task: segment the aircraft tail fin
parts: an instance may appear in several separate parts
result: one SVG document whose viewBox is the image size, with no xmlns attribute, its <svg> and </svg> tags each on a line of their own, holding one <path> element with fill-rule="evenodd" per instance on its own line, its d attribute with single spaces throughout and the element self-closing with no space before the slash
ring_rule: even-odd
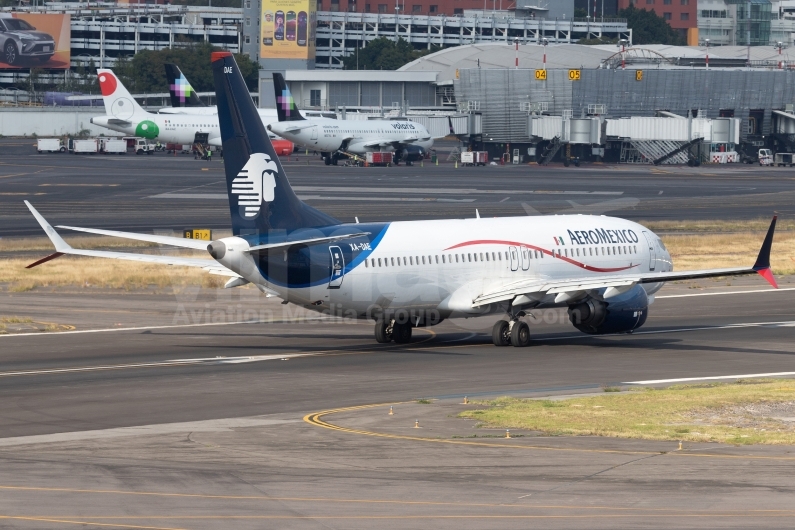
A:
<svg viewBox="0 0 795 530">
<path fill-rule="evenodd" d="M 171 106 L 175 108 L 186 107 L 207 107 L 200 99 L 191 85 L 177 65 L 170 63 L 165 63 L 164 65 L 168 82 L 171 102 Z"/>
<path fill-rule="evenodd" d="M 99 83 L 107 115 L 116 119 L 129 121 L 151 115 L 139 105 L 111 69 L 98 69 L 97 72 Z"/>
<path fill-rule="evenodd" d="M 305 119 L 300 113 L 294 101 L 292 94 L 287 86 L 283 76 L 279 73 L 274 73 L 273 77 L 276 102 L 277 115 L 280 122 L 289 121 L 304 121 Z"/>
<path fill-rule="evenodd" d="M 339 224 L 337 220 L 305 204 L 295 195 L 252 100 L 248 89 L 232 54 L 224 51 L 212 53 L 212 65 L 228 192 L 233 234 L 266 233 L 273 230 L 290 230 Z"/>
</svg>

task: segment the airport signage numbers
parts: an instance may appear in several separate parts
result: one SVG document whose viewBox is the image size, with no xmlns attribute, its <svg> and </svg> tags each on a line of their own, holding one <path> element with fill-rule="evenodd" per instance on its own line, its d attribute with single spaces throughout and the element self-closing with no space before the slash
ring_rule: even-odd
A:
<svg viewBox="0 0 795 530">
<path fill-rule="evenodd" d="M 641 70 L 636 70 L 635 75 L 636 82 L 637 81 L 642 81 L 643 79 L 643 71 Z"/>
<path fill-rule="evenodd" d="M 570 81 L 580 81 L 581 79 L 581 70 L 577 69 L 573 69 L 568 71 L 568 76 Z"/>
<path fill-rule="evenodd" d="M 547 71 L 542 69 L 539 69 L 535 70 L 535 79 L 539 81 L 546 81 L 547 79 Z"/>
<path fill-rule="evenodd" d="M 183 238 L 189 239 L 193 239 L 211 241 L 212 239 L 212 233 L 211 229 L 185 229 L 183 232 Z"/>
</svg>

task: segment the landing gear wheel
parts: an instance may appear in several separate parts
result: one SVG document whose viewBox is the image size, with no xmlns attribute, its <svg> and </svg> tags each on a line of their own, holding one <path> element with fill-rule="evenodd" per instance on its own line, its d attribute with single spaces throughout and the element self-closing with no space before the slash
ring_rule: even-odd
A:
<svg viewBox="0 0 795 530">
<path fill-rule="evenodd" d="M 529 326 L 524 322 L 520 321 L 516 321 L 511 329 L 511 344 L 515 347 L 527 347 L 530 343 L 530 333 Z"/>
<path fill-rule="evenodd" d="M 396 344 L 406 344 L 411 342 L 412 332 L 413 327 L 410 322 L 406 322 L 401 324 L 396 322 L 393 326 L 392 337 Z"/>
<path fill-rule="evenodd" d="M 380 319 L 376 321 L 375 328 L 375 338 L 378 343 L 387 343 L 391 342 L 392 338 L 392 327 L 390 322 Z"/>
<path fill-rule="evenodd" d="M 329 156 L 325 157 L 324 158 L 324 162 L 326 166 L 332 165 L 331 164 L 331 157 Z"/>
<path fill-rule="evenodd" d="M 510 330 L 509 322 L 501 320 L 496 322 L 492 330 L 492 335 L 493 345 L 501 347 L 511 345 Z"/>
</svg>

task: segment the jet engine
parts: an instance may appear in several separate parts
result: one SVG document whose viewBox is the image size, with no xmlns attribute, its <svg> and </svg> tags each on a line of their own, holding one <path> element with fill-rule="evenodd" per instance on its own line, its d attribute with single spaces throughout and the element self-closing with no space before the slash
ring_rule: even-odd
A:
<svg viewBox="0 0 795 530">
<path fill-rule="evenodd" d="M 585 333 L 593 335 L 630 332 L 642 326 L 646 321 L 648 314 L 648 298 L 645 290 L 640 285 L 636 285 L 627 291 L 608 298 L 596 298 L 590 297 L 575 305 L 570 306 L 568 312 L 570 321 L 579 330 Z"/>
<path fill-rule="evenodd" d="M 413 162 L 420 161 L 425 157 L 426 151 L 423 147 L 411 145 L 404 148 L 400 151 L 400 160 L 405 162 L 409 164 Z"/>
</svg>

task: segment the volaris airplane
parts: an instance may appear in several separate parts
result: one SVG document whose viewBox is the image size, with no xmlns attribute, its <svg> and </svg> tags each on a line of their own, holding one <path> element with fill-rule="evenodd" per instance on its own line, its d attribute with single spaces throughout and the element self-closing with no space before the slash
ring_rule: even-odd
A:
<svg viewBox="0 0 795 530">
<path fill-rule="evenodd" d="M 432 146 L 435 139 L 421 123 L 401 120 L 332 120 L 325 118 L 304 117 L 297 108 L 292 95 L 281 74 L 273 74 L 278 122 L 271 122 L 267 127 L 270 131 L 299 145 L 323 153 L 326 165 L 336 165 L 339 159 L 349 153 L 362 156 L 374 151 L 394 152 L 394 162 L 404 161 L 410 166 L 412 162 L 421 160 Z"/>
<path fill-rule="evenodd" d="M 158 140 L 169 143 L 184 144 L 202 143 L 221 148 L 221 137 L 217 114 L 214 107 L 212 113 L 201 109 L 194 113 L 187 109 L 178 109 L 172 113 L 157 114 L 146 111 L 138 104 L 123 84 L 110 69 L 98 69 L 98 77 L 106 112 L 105 116 L 91 118 L 91 123 L 128 135 Z M 291 154 L 294 148 L 293 143 L 288 140 L 273 138 L 273 144 L 277 154 L 283 156 Z M 255 109 L 255 115 L 260 117 L 266 124 L 277 119 L 273 109 Z"/>
<path fill-rule="evenodd" d="M 253 283 L 261 290 L 311 310 L 352 318 L 374 320 L 376 341 L 403 343 L 410 341 L 413 327 L 434 325 L 447 318 L 495 315 L 492 337 L 495 346 L 528 346 L 531 332 L 522 318 L 534 308 L 567 307 L 571 322 L 580 331 L 591 334 L 628 333 L 645 324 L 654 295 L 666 281 L 759 273 L 775 287 L 769 261 L 775 226 L 774 217 L 753 267 L 673 272 L 671 258 L 660 239 L 652 231 L 634 222 L 605 216 L 571 215 L 501 218 L 482 218 L 376 223 L 343 223 L 303 203 L 294 193 L 253 104 L 233 56 L 227 52 L 215 52 L 211 59 L 220 120 L 219 132 L 226 155 L 224 161 L 233 236 L 209 242 L 163 236 L 64 226 L 58 228 L 208 251 L 209 259 L 76 249 L 69 246 L 31 205 L 25 202 L 55 246 L 55 253 L 30 265 L 35 266 L 64 254 L 111 258 L 200 268 L 230 277 L 227 288 Z"/>
</svg>

